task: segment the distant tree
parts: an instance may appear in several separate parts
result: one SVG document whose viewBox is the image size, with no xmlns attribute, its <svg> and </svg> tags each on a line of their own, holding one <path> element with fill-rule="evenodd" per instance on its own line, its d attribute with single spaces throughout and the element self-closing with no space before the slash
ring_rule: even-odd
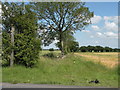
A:
<svg viewBox="0 0 120 90">
<path fill-rule="evenodd" d="M 64 43 L 63 44 L 65 37 L 64 39 L 64 34 L 65 32 L 70 31 L 83 30 L 85 27 L 86 26 L 90 24 L 91 17 L 93 17 L 93 12 L 90 12 L 88 8 L 84 6 L 86 4 L 82 2 L 73 2 L 75 3 L 71 2 L 37 2 L 39 3 L 34 3 L 34 10 L 37 14 L 39 19 L 40 28 L 42 28 L 44 32 L 44 37 L 43 37 L 45 45 L 49 45 L 53 41 L 56 39 L 60 41 L 59 42 L 61 47 L 60 51 L 61 49 L 61 54 L 63 55 L 65 54 Z"/>
<path fill-rule="evenodd" d="M 112 48 L 108 47 L 106 47 L 104 48 L 106 52 L 111 52 L 112 50 Z"/>
<path fill-rule="evenodd" d="M 120 49 L 118 47 L 118 52 L 120 52 Z"/>
<path fill-rule="evenodd" d="M 94 51 L 95 52 L 101 52 L 102 51 L 102 47 L 100 46 L 95 46 Z"/>
<path fill-rule="evenodd" d="M 84 46 L 80 47 L 80 51 L 83 52 L 119 52 L 120 50 L 120 49 L 115 48 L 115 49 L 108 47 L 97 46 L 93 46 L 87 45 L 89 46 Z"/>
<path fill-rule="evenodd" d="M 104 49 L 101 45 L 100 48 L 100 52 L 104 52 Z"/>
<path fill-rule="evenodd" d="M 88 50 L 86 46 L 81 46 L 79 50 L 82 52 L 87 52 Z"/>
<path fill-rule="evenodd" d="M 102 49 L 104 48 L 100 46 L 96 46 L 97 53 L 98 52 L 103 52 L 104 49 Z"/>
<path fill-rule="evenodd" d="M 119 52 L 120 50 L 118 48 L 114 48 L 113 51 L 114 52 Z"/>
<path fill-rule="evenodd" d="M 112 52 L 113 50 L 113 49 L 109 47 L 109 51 Z"/>
<path fill-rule="evenodd" d="M 54 51 L 54 49 L 52 48 L 50 48 L 49 51 Z"/>
<path fill-rule="evenodd" d="M 88 45 L 87 47 L 87 51 L 90 52 L 94 51 L 95 47 L 93 46 Z"/>
</svg>

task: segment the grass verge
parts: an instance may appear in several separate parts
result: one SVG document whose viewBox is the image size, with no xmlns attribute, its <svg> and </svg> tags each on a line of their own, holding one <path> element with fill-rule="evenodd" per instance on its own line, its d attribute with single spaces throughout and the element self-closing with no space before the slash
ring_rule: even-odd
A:
<svg viewBox="0 0 120 90">
<path fill-rule="evenodd" d="M 118 75 L 117 68 L 111 69 L 106 68 L 105 66 L 101 65 L 98 63 L 94 63 L 90 61 L 85 60 L 86 58 L 80 56 L 76 56 L 73 54 L 68 54 L 66 58 L 62 59 L 61 59 L 42 57 L 42 55 L 36 67 L 32 68 L 26 68 L 22 66 L 15 65 L 14 67 L 4 67 L 2 68 L 3 78 L 3 82 L 7 82 L 15 84 L 18 83 L 26 83 L 43 84 L 53 84 L 70 85 L 88 86 L 94 86 L 111 87 L 118 87 Z M 99 84 L 89 83 L 87 82 L 97 79 L 101 82 Z"/>
</svg>

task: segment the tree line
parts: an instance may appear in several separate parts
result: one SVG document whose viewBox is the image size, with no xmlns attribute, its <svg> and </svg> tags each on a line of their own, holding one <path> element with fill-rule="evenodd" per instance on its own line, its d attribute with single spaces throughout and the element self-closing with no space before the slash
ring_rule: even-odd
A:
<svg viewBox="0 0 120 90">
<path fill-rule="evenodd" d="M 120 52 L 120 49 L 116 48 L 105 47 L 99 46 L 93 46 L 87 45 L 89 46 L 83 46 L 79 47 L 79 43 L 77 41 L 76 44 L 71 45 L 71 47 L 69 47 L 71 53 L 72 52 Z M 55 49 L 51 48 L 47 50 L 51 51 L 55 51 Z"/>
<path fill-rule="evenodd" d="M 93 46 L 87 45 L 89 46 L 81 46 L 79 49 L 80 52 L 120 52 L 120 49 L 116 48 L 105 47 L 99 46 Z"/>
</svg>

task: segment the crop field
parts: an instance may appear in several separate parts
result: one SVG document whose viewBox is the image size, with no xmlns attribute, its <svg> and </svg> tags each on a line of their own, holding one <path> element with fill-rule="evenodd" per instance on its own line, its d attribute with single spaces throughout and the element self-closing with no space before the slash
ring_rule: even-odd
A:
<svg viewBox="0 0 120 90">
<path fill-rule="evenodd" d="M 118 53 L 80 53 L 82 52 L 75 53 L 71 53 L 67 55 L 62 59 L 61 59 L 57 57 L 60 53 L 60 51 L 52 51 L 54 52 L 46 51 L 41 51 L 39 60 L 37 64 L 34 68 L 26 68 L 22 66 L 15 65 L 14 67 L 3 67 L 2 71 L 3 73 L 3 81 L 1 82 L 7 82 L 15 84 L 18 83 L 25 83 L 44 84 L 50 84 L 69 85 L 88 86 L 105 87 L 118 87 L 118 67 L 117 69 L 118 63 Z M 92 80 L 96 80 L 95 79 L 99 80 L 100 83 L 97 84 L 93 83 L 88 83 Z M 45 55 L 52 52 L 55 57 L 50 58 Z"/>
<path fill-rule="evenodd" d="M 109 68 L 113 68 L 118 66 L 118 53 L 116 52 L 111 52 L 107 53 L 105 52 L 103 53 L 74 53 L 77 55 L 87 58 L 87 60 L 93 61 L 94 62 L 99 63 L 103 65 L 104 65 Z"/>
</svg>

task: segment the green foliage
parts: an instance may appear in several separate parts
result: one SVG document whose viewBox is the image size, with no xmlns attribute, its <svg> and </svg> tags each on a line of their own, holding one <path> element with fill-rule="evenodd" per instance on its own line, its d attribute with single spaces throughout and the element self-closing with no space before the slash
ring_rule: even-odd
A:
<svg viewBox="0 0 120 90">
<path fill-rule="evenodd" d="M 73 41 L 70 46 L 70 50 L 71 52 L 75 52 L 79 51 L 79 43 L 75 41 Z"/>
<path fill-rule="evenodd" d="M 37 37 L 36 39 L 36 21 L 35 23 L 36 19 L 34 18 L 34 14 L 30 13 L 26 15 L 24 15 L 17 20 L 16 21 L 19 25 L 17 26 L 18 30 L 18 31 L 20 33 L 16 34 L 15 41 L 16 48 L 15 51 L 15 60 L 16 60 L 15 62 L 19 64 L 22 64 L 28 67 L 32 67 L 33 65 L 37 63 L 37 60 L 39 56 L 40 45 L 40 41 Z M 26 20 L 23 22 L 21 21 Z M 28 18 L 29 17 L 31 18 Z"/>
<path fill-rule="evenodd" d="M 74 39 L 73 34 L 71 31 L 67 31 L 63 33 L 63 38 L 65 38 L 63 41 L 65 54 L 72 52 L 76 52 L 79 51 L 79 43 L 75 41 L 75 37 Z M 57 42 L 56 46 L 59 48 L 60 48 L 61 51 L 61 46 L 60 42 Z"/>
<path fill-rule="evenodd" d="M 113 49 L 109 47 L 105 47 L 104 50 L 107 52 L 111 52 L 112 50 Z"/>
<path fill-rule="evenodd" d="M 59 41 L 61 48 L 61 52 L 67 52 L 63 50 L 67 49 L 66 48 L 64 44 L 66 43 L 63 43 L 65 38 L 64 37 L 64 36 L 67 31 L 72 32 L 79 30 L 81 31 L 81 30 L 85 29 L 85 27 L 91 23 L 90 21 L 93 16 L 93 12 L 90 12 L 88 8 L 88 7 L 83 6 L 86 4 L 82 2 L 73 2 L 75 3 L 71 2 L 38 2 L 33 4 L 34 6 L 34 10 L 37 14 L 38 15 L 40 28 L 41 28 L 43 32 L 44 33 L 40 35 L 43 37 L 44 45 L 48 45 L 52 43 L 55 39 L 59 40 Z"/>
<path fill-rule="evenodd" d="M 2 49 L 3 51 L 2 55 L 2 59 L 6 61 L 4 62 L 7 62 L 9 65 L 11 51 L 11 47 L 10 44 L 11 46 L 10 39 L 10 34 L 5 31 L 3 31 L 2 34 L 2 47 L 3 45 Z"/>
<path fill-rule="evenodd" d="M 82 46 L 81 48 L 80 46 L 80 51 L 83 52 L 87 52 L 87 50 L 86 46 Z"/>
<path fill-rule="evenodd" d="M 75 41 L 70 41 L 69 43 L 68 41 L 66 45 L 64 42 L 64 48 L 65 54 L 72 52 L 76 52 L 79 51 L 79 43 Z M 61 49 L 60 43 L 59 42 L 55 45 Z"/>
<path fill-rule="evenodd" d="M 8 4 L 4 3 L 8 6 L 8 12 L 5 11 L 5 6 L 3 9 L 4 13 L 3 15 L 5 19 L 3 21 L 4 28 L 3 29 L 3 39 L 2 37 L 3 43 L 3 60 L 7 60 L 9 62 L 10 59 L 11 49 L 14 49 L 14 63 L 17 64 L 21 64 L 27 67 L 32 67 L 36 64 L 39 57 L 40 44 L 40 40 L 37 35 L 37 18 L 35 13 L 31 11 L 29 7 L 26 4 L 26 12 L 24 14 L 20 13 L 17 12 L 23 12 L 20 8 L 20 7 L 22 8 L 21 4 L 19 3 L 20 4 L 14 3 L 6 3 Z M 12 47 L 10 38 L 10 33 L 9 33 L 11 26 L 9 25 L 13 24 L 15 28 L 15 36 L 14 34 L 15 39 L 14 43 L 14 47 Z M 14 10 L 14 5 L 19 8 L 18 10 Z M 9 16 L 5 16 L 7 15 L 5 14 L 12 15 L 9 13 L 12 13 L 13 15 L 8 17 Z M 9 9 L 13 11 L 11 12 L 9 10 Z M 4 6 L 4 4 L 2 5 Z M 14 15 L 14 17 L 12 16 Z"/>
<path fill-rule="evenodd" d="M 54 51 L 54 49 L 52 48 L 50 48 L 49 51 Z"/>
<path fill-rule="evenodd" d="M 52 53 L 48 53 L 43 55 L 45 57 L 51 58 L 55 58 L 56 56 Z"/>
<path fill-rule="evenodd" d="M 84 52 L 120 52 L 120 49 L 115 48 L 115 49 L 108 47 L 97 46 L 93 46 L 87 45 L 89 46 L 81 46 L 79 49 L 79 51 Z"/>
</svg>

